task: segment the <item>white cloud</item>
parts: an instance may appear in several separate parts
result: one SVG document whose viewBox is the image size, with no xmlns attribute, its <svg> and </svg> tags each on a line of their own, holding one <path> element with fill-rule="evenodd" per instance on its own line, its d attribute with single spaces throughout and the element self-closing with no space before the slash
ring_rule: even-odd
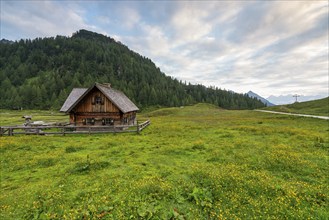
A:
<svg viewBox="0 0 329 220">
<path fill-rule="evenodd" d="M 174 30 L 174 36 L 176 43 L 180 44 L 184 44 L 197 41 L 201 39 L 202 37 L 207 36 L 210 32 L 212 28 L 211 24 L 205 21 L 206 16 L 208 15 L 207 11 L 199 7 L 195 7 L 191 6 L 189 2 L 182 2 L 182 3 L 176 12 L 171 18 L 171 24 Z"/>
<path fill-rule="evenodd" d="M 99 16 L 96 18 L 98 22 L 101 22 L 99 23 L 103 24 L 107 25 L 111 23 L 111 20 L 107 17 L 103 15 Z"/>
<path fill-rule="evenodd" d="M 61 35 L 70 35 L 77 30 L 82 28 L 93 29 L 96 27 L 92 25 L 88 25 L 84 22 L 83 15 L 78 13 L 78 10 L 71 9 L 52 1 L 33 1 L 33 5 L 30 1 L 22 2 L 11 2 L 5 1 L 2 3 L 1 20 L 2 25 L 10 26 L 11 29 L 15 29 L 22 33 L 26 36 L 18 36 L 21 38 L 30 38 Z"/>
<path fill-rule="evenodd" d="M 234 10 L 223 11 L 223 3 L 212 5 L 213 8 L 203 7 L 203 5 L 181 5 L 169 19 L 172 25 L 171 31 L 175 33 L 174 35 L 164 33 L 163 28 L 159 27 L 155 28 L 160 34 L 156 35 L 149 31 L 151 37 L 146 44 L 142 44 L 141 50 L 148 50 L 150 55 L 165 72 L 183 80 L 187 79 L 194 83 L 201 83 L 223 87 L 240 92 L 245 92 L 251 89 L 260 90 L 266 95 L 279 94 L 283 91 L 295 92 L 299 89 L 306 93 L 314 92 L 314 89 L 304 89 L 305 86 L 311 87 L 316 85 L 320 93 L 326 90 L 328 81 L 324 72 L 329 70 L 318 65 L 329 63 L 323 58 L 328 52 L 328 46 L 324 46 L 327 36 L 320 32 L 312 37 L 311 31 L 321 20 L 324 9 L 323 5 L 309 4 L 299 4 L 295 2 L 286 8 L 277 2 L 271 2 L 259 6 L 255 9 L 253 3 L 240 5 Z M 220 8 L 220 16 L 215 15 L 216 7 Z M 310 61 L 321 58 L 321 62 L 314 63 Z M 309 79 L 313 75 L 317 75 L 317 79 Z M 239 28 L 245 25 L 250 25 L 246 28 Z M 315 73 L 314 69 L 318 69 L 323 68 Z M 303 79 L 307 79 L 309 83 L 305 83 Z M 233 8 L 238 5 L 228 5 Z M 279 85 L 285 89 L 280 89 Z"/>
<path fill-rule="evenodd" d="M 123 7 L 120 11 L 121 19 L 122 23 L 121 24 L 125 26 L 128 29 L 130 29 L 134 27 L 134 26 L 140 22 L 140 18 L 141 18 L 137 10 L 132 9 L 134 8 L 127 7 Z"/>
</svg>

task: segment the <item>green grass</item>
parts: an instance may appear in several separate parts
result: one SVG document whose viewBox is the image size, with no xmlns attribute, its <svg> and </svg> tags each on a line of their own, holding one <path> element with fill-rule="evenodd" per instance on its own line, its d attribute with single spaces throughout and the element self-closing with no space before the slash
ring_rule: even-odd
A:
<svg viewBox="0 0 329 220">
<path fill-rule="evenodd" d="M 210 105 L 200 104 L 195 106 L 161 109 L 141 115 L 143 117 L 150 117 L 152 124 L 139 134 L 74 135 L 62 136 L 26 136 L 0 137 L 1 169 L 0 219 L 329 219 L 329 169 L 328 165 L 329 153 L 328 121 L 324 120 L 270 114 L 252 111 L 232 111 L 222 110 Z M 63 116 L 54 114 L 51 119 L 63 121 Z M 5 118 L 14 118 L 15 112 L 9 112 Z M 40 116 L 48 112 L 40 112 Z"/>
<path fill-rule="evenodd" d="M 56 111 L 51 111 L 41 110 L 43 111 L 37 110 L 15 110 L 11 111 L 5 110 L 1 109 L 3 110 L 0 110 L 0 117 L 1 121 L 0 122 L 0 126 L 18 125 L 22 125 L 26 122 L 24 118 L 21 118 L 26 115 L 32 116 L 32 121 L 56 122 L 67 122 L 69 121 L 68 116 L 63 113 L 60 113 Z"/>
<path fill-rule="evenodd" d="M 326 98 L 317 100 L 316 100 L 305 102 L 296 103 L 292 104 L 284 105 L 273 106 L 264 108 L 264 109 L 269 110 L 283 112 L 293 113 L 306 114 L 324 116 L 329 116 L 329 97 Z"/>
</svg>

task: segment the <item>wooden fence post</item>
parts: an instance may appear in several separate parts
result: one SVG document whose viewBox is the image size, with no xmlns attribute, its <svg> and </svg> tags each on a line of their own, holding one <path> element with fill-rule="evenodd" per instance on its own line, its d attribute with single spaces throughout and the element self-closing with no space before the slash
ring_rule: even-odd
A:
<svg viewBox="0 0 329 220">
<path fill-rule="evenodd" d="M 8 132 L 9 136 L 13 136 L 13 128 L 9 128 L 9 132 L 8 130 L 9 134 Z"/>
<path fill-rule="evenodd" d="M 138 121 L 137 122 L 137 134 L 140 134 L 140 129 Z"/>
</svg>

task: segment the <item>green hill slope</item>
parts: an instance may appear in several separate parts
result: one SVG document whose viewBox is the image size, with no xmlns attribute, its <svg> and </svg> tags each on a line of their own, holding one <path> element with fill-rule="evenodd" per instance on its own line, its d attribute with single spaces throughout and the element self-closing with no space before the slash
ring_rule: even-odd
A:
<svg viewBox="0 0 329 220">
<path fill-rule="evenodd" d="M 20 107 L 32 109 L 59 109 L 73 87 L 88 87 L 97 82 L 110 82 L 114 88 L 121 90 L 129 97 L 142 109 L 147 106 L 177 106 L 188 105 L 203 102 L 208 102 L 227 109 L 249 109 L 263 107 L 262 103 L 245 95 L 223 90 L 217 88 L 213 89 L 200 85 L 193 85 L 182 82 L 165 75 L 151 60 L 131 50 L 126 46 L 107 36 L 84 30 L 80 30 L 69 37 L 58 36 L 49 38 L 39 38 L 32 40 L 21 40 L 12 44 L 0 43 L 0 108 L 16 108 Z"/>
<path fill-rule="evenodd" d="M 267 110 L 271 110 L 276 111 L 293 113 L 308 114 L 312 115 L 329 116 L 329 97 L 326 98 L 317 100 L 316 100 L 305 102 L 296 103 L 287 105 L 281 105 L 264 108 Z"/>
</svg>

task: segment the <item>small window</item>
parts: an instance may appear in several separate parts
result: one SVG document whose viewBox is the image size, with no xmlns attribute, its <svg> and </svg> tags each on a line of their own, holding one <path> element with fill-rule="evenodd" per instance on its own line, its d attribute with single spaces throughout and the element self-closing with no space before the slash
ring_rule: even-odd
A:
<svg viewBox="0 0 329 220">
<path fill-rule="evenodd" d="M 94 125 L 95 123 L 95 119 L 93 118 L 87 118 L 86 120 L 86 124 L 89 124 Z"/>
<path fill-rule="evenodd" d="M 106 124 L 113 125 L 114 125 L 114 119 L 110 118 L 106 118 Z"/>
<path fill-rule="evenodd" d="M 103 118 L 102 120 L 102 124 L 105 125 L 114 125 L 114 119 L 110 118 Z"/>
<path fill-rule="evenodd" d="M 114 125 L 114 119 L 112 118 L 107 118 L 107 122 L 106 123 L 110 125 Z"/>
<path fill-rule="evenodd" d="M 102 97 L 98 96 L 96 96 L 95 99 L 95 103 L 98 104 L 102 104 L 103 102 L 102 101 Z"/>
</svg>

